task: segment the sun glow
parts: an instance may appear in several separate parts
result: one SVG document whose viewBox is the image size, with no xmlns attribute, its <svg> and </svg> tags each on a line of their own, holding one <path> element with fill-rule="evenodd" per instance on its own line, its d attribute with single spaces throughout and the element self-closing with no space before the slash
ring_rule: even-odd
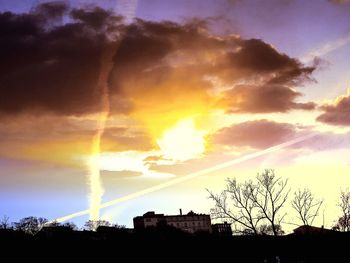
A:
<svg viewBox="0 0 350 263">
<path fill-rule="evenodd" d="M 200 157 L 205 150 L 206 143 L 205 140 L 205 132 L 200 130 L 196 129 L 193 119 L 187 119 L 179 122 L 172 128 L 169 129 L 164 132 L 161 138 L 157 140 L 157 144 L 158 144 L 160 148 L 164 158 L 171 159 L 177 161 L 183 161 Z"/>
</svg>

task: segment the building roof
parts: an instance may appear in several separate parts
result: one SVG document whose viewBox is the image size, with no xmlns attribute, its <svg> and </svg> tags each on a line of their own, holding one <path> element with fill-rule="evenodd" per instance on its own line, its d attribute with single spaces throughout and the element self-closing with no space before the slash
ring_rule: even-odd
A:
<svg viewBox="0 0 350 263">
<path fill-rule="evenodd" d="M 163 214 L 155 214 L 155 212 L 153 211 L 148 211 L 150 212 L 145 212 L 147 213 L 143 214 L 143 217 L 162 217 L 165 215 Z"/>
<path fill-rule="evenodd" d="M 197 216 L 206 216 L 210 217 L 210 215 L 204 214 L 198 214 L 194 212 L 191 210 L 189 213 L 185 214 L 175 215 L 171 215 L 157 214 L 153 211 L 149 211 L 144 214 L 142 215 L 144 216 L 138 216 L 134 218 L 142 218 L 140 217 L 146 218 L 163 217 L 180 217 Z"/>
<path fill-rule="evenodd" d="M 293 233 L 296 234 L 326 234 L 335 233 L 336 231 L 330 229 L 326 229 L 323 227 L 317 227 L 313 226 L 303 225 L 304 226 L 300 226 L 293 230 Z"/>
</svg>

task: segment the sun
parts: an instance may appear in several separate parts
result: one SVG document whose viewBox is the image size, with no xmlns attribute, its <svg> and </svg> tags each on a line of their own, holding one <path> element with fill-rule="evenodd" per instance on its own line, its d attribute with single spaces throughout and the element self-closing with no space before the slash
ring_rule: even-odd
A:
<svg viewBox="0 0 350 263">
<path fill-rule="evenodd" d="M 164 158 L 170 159 L 176 161 L 183 161 L 200 157 L 204 153 L 206 144 L 205 137 L 205 131 L 197 130 L 193 119 L 187 119 L 178 122 L 175 126 L 165 131 L 160 139 L 157 140 L 157 143 L 161 151 Z"/>
</svg>

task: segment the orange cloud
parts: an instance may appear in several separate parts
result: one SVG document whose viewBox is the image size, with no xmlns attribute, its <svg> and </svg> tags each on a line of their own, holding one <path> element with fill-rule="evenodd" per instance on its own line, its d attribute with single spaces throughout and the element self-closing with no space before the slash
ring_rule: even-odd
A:
<svg viewBox="0 0 350 263">
<path fill-rule="evenodd" d="M 82 119 L 80 120 L 59 116 L 48 115 L 37 117 L 30 115 L 17 115 L 17 118 L 3 118 L 0 124 L 0 143 L 2 146 L 0 149 L 0 156 L 18 159 L 47 161 L 53 163 L 72 166 L 80 166 L 84 165 L 84 161 L 81 157 L 88 155 L 91 150 L 91 143 L 96 127 L 96 120 Z M 124 126 L 114 127 L 110 125 L 105 131 L 101 147 L 102 151 L 149 150 L 154 148 L 149 137 L 140 130 L 133 128 Z"/>
<path fill-rule="evenodd" d="M 350 126 L 350 88 L 349 88 L 346 95 L 340 96 L 335 100 L 333 104 L 328 104 L 321 106 L 321 109 L 325 112 L 318 116 L 317 119 L 318 121 L 326 123 L 332 125 L 346 126 Z"/>
<path fill-rule="evenodd" d="M 108 75 L 108 82 L 111 116 L 124 116 L 135 121 L 127 131 L 108 126 L 102 142 L 103 151 L 147 150 L 157 147 L 156 142 L 164 132 L 180 121 L 189 118 L 194 119 L 197 128 L 213 110 L 219 109 L 229 113 L 250 113 L 283 112 L 296 109 L 311 110 L 315 106 L 312 102 L 302 103 L 296 101 L 303 95 L 296 89 L 310 79 L 315 67 L 307 67 L 260 39 L 244 39 L 236 35 L 216 35 L 210 31 L 207 20 L 191 20 L 185 23 L 178 23 L 166 21 L 154 22 L 137 19 L 129 24 L 123 23 L 123 18 L 99 7 L 75 9 L 61 3 L 54 2 L 39 5 L 29 13 L 17 14 L 9 12 L 0 14 L 0 32 L 7 32 L 0 46 L 0 118 L 14 118 L 17 127 L 5 124 L 0 127 L 0 133 L 6 135 L 8 148 L 2 155 L 20 154 L 40 159 L 72 160 L 72 156 L 81 155 L 89 151 L 92 137 L 95 130 L 96 120 L 92 119 L 86 127 L 79 121 L 72 125 L 72 116 L 85 117 L 101 111 L 101 93 L 97 86 L 103 52 L 113 46 L 117 51 L 111 58 L 113 66 Z M 133 127 L 137 125 L 142 134 L 132 133 Z M 41 123 L 40 118 L 48 118 L 48 125 Z M 24 115 L 31 116 L 32 124 L 25 120 Z M 67 17 L 71 23 L 63 23 Z"/>
</svg>

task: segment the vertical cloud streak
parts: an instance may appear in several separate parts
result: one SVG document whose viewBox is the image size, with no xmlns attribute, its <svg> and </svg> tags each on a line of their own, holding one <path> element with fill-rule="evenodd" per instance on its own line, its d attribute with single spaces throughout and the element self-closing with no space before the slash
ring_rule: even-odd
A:
<svg viewBox="0 0 350 263">
<path fill-rule="evenodd" d="M 90 196 L 90 219 L 95 221 L 99 219 L 99 209 L 102 199 L 103 192 L 104 192 L 100 176 L 99 156 L 101 151 L 101 139 L 104 133 L 107 119 L 110 111 L 109 94 L 107 82 L 108 76 L 110 71 L 112 67 L 112 57 L 114 53 L 114 48 L 109 48 L 105 53 L 102 58 L 102 66 L 100 74 L 98 80 L 98 88 L 101 92 L 101 111 L 98 117 L 97 122 L 97 129 L 92 141 L 91 154 L 88 162 L 89 174 Z"/>
<path fill-rule="evenodd" d="M 92 141 L 91 154 L 88 162 L 89 174 L 90 198 L 89 196 L 90 204 L 90 220 L 96 221 L 100 219 L 100 209 L 104 190 L 102 185 L 100 171 L 100 161 L 99 161 L 101 150 L 101 139 L 105 131 L 106 126 L 106 122 L 110 113 L 110 103 L 108 83 L 109 75 L 113 67 L 113 58 L 118 47 L 112 44 L 106 48 L 101 59 L 101 69 L 97 83 L 97 87 L 101 94 L 101 111 L 99 114 L 97 121 L 97 129 Z M 129 20 L 133 18 L 136 10 L 137 1 L 131 1 L 128 7 L 128 13 L 126 17 Z M 126 4 L 123 0 L 122 3 Z"/>
</svg>

